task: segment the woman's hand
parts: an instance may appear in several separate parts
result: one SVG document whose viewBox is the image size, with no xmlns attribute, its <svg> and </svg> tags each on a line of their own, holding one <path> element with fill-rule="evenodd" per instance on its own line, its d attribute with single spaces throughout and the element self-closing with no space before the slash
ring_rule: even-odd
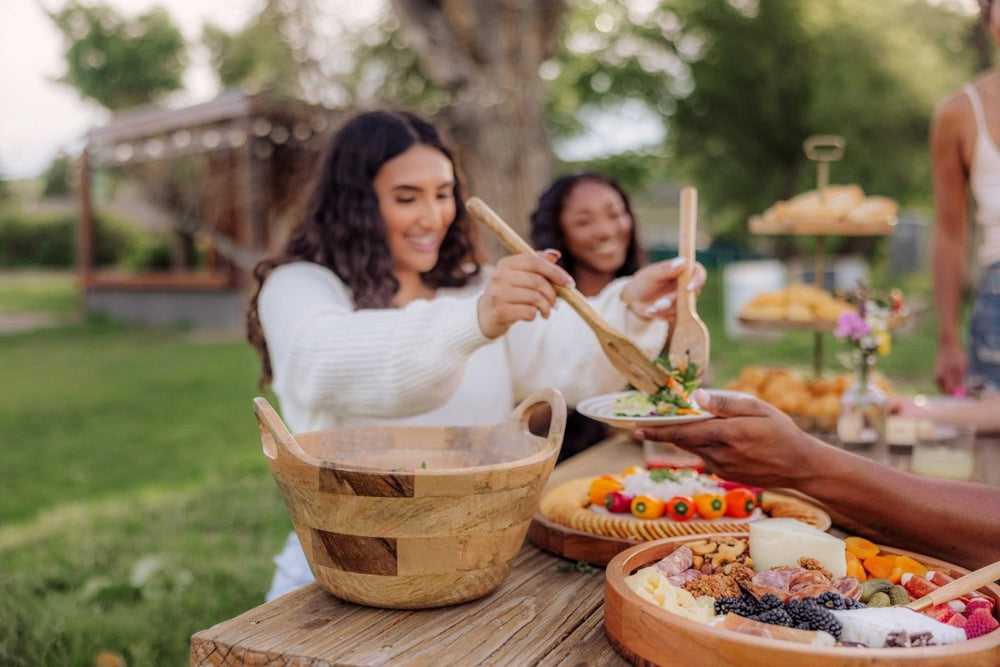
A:
<svg viewBox="0 0 1000 667">
<path fill-rule="evenodd" d="M 672 323 L 676 316 L 677 292 L 681 289 L 694 292 L 696 298 L 705 282 L 707 274 L 706 270 L 700 263 L 696 263 L 689 282 L 685 285 L 679 285 L 678 281 L 684 276 L 686 267 L 684 258 L 676 258 L 646 266 L 639 270 L 622 292 L 622 298 L 636 314 L 647 319 L 653 318 L 666 319 Z"/>
<path fill-rule="evenodd" d="M 512 325 L 519 320 L 532 321 L 539 313 L 544 318 L 548 317 L 557 299 L 554 283 L 569 287 L 575 284 L 571 276 L 563 269 L 554 264 L 549 253 L 543 252 L 536 255 L 507 255 L 498 262 L 496 268 L 479 300 L 477 309 L 480 328 L 485 336 L 492 339 L 505 334 Z"/>
<path fill-rule="evenodd" d="M 967 363 L 966 355 L 958 343 L 946 346 L 942 345 L 939 349 L 935 369 L 935 380 L 938 386 L 944 394 L 951 395 L 964 386 Z"/>
<path fill-rule="evenodd" d="M 716 415 L 716 419 L 674 426 L 646 427 L 636 433 L 636 438 L 671 442 L 701 457 L 711 470 L 722 477 L 764 487 L 796 486 L 796 480 L 817 474 L 809 459 L 820 454 L 826 445 L 806 434 L 785 414 L 770 404 L 755 398 L 716 394 L 699 388 L 693 397 L 701 408 Z"/>
</svg>

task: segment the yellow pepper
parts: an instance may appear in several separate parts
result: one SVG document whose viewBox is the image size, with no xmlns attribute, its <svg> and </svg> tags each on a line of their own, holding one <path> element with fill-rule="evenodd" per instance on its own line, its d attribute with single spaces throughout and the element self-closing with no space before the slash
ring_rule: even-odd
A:
<svg viewBox="0 0 1000 667">
<path fill-rule="evenodd" d="M 716 519 L 724 515 L 727 507 L 727 503 L 724 495 L 715 493 L 706 492 L 697 494 L 692 497 L 695 504 L 698 515 L 704 519 Z"/>
<path fill-rule="evenodd" d="M 639 518 L 648 519 L 654 519 L 662 516 L 665 509 L 665 502 L 661 499 L 652 496 L 644 495 L 639 495 L 632 500 L 630 509 L 633 515 Z"/>
<path fill-rule="evenodd" d="M 595 479 L 591 484 L 589 488 L 589 497 L 591 504 L 604 508 L 606 496 L 613 491 L 620 491 L 624 488 L 620 477 L 613 475 L 604 475 Z"/>
</svg>

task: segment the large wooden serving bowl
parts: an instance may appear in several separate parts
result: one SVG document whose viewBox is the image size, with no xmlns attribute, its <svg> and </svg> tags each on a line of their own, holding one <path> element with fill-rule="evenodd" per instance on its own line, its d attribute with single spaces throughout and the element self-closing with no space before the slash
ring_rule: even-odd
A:
<svg viewBox="0 0 1000 667">
<path fill-rule="evenodd" d="M 505 579 L 522 543 L 560 449 L 565 425 L 566 405 L 558 390 L 542 390 L 525 399 L 503 423 L 479 427 L 388 426 L 350 427 L 292 435 L 265 398 L 254 401 L 264 452 L 316 581 L 336 597 L 366 605 L 391 608 L 426 608 L 455 604 L 480 597 L 496 589 Z M 550 404 L 553 415 L 547 437 L 532 435 L 528 429 L 528 419 L 535 406 Z"/>
<path fill-rule="evenodd" d="M 624 581 L 625 577 L 662 559 L 683 544 L 697 538 L 684 536 L 642 544 L 618 554 L 607 566 L 605 588 L 605 627 L 608 638 L 617 651 L 634 664 L 694 667 L 718 667 L 728 665 L 743 667 L 806 666 L 812 667 L 877 666 L 994 667 L 1000 664 L 1000 630 L 962 643 L 930 647 L 906 648 L 817 647 L 774 639 L 752 636 L 688 620 L 659 607 L 635 594 Z M 913 557 L 931 568 L 956 577 L 967 574 L 968 570 L 931 558 L 887 547 L 880 547 L 883 552 Z M 979 590 L 999 602 L 1000 587 L 993 583 Z M 720 533 L 720 535 L 746 537 L 737 533 Z"/>
</svg>

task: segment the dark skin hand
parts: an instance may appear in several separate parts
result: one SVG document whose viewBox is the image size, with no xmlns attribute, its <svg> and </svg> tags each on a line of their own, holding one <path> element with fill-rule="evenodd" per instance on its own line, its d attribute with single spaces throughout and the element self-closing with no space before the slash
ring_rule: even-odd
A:
<svg viewBox="0 0 1000 667">
<path fill-rule="evenodd" d="M 700 389 L 693 396 L 700 406 L 719 418 L 675 426 L 648 427 L 636 432 L 636 438 L 671 442 L 700 456 L 711 470 L 722 477 L 764 487 L 794 489 L 818 501 L 842 529 L 880 543 L 935 557 L 973 570 L 1000 559 L 1000 487 L 924 477 L 891 468 L 830 445 L 800 430 L 788 416 L 769 404 L 752 397 L 716 395 Z"/>
</svg>

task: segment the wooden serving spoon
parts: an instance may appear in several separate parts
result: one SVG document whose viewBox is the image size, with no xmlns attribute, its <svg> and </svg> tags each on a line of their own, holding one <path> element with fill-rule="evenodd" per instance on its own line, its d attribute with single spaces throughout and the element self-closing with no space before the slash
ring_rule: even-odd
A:
<svg viewBox="0 0 1000 667">
<path fill-rule="evenodd" d="M 710 342 L 708 329 L 697 313 L 695 293 L 686 289 L 694 274 L 695 264 L 695 249 L 697 218 L 697 192 L 695 188 L 688 186 L 682 189 L 680 203 L 680 223 L 679 256 L 685 260 L 684 271 L 678 281 L 678 285 L 675 323 L 670 332 L 667 345 L 668 354 L 674 364 L 681 368 L 686 368 L 689 363 L 697 363 L 698 375 L 704 373 L 709 361 Z"/>
<path fill-rule="evenodd" d="M 604 352 L 612 364 L 633 387 L 648 394 L 654 393 L 666 384 L 669 376 L 667 370 L 652 361 L 641 348 L 604 320 L 577 289 L 554 284 L 557 294 L 577 311 L 595 333 Z M 466 207 L 472 216 L 491 230 L 504 245 L 515 254 L 535 254 L 535 250 L 480 199 L 473 197 L 466 202 Z"/>
<path fill-rule="evenodd" d="M 905 607 L 918 611 L 939 604 L 947 602 L 967 593 L 971 592 L 1000 578 L 1000 560 L 963 576 L 938 588 L 926 595 L 905 605 Z"/>
</svg>

